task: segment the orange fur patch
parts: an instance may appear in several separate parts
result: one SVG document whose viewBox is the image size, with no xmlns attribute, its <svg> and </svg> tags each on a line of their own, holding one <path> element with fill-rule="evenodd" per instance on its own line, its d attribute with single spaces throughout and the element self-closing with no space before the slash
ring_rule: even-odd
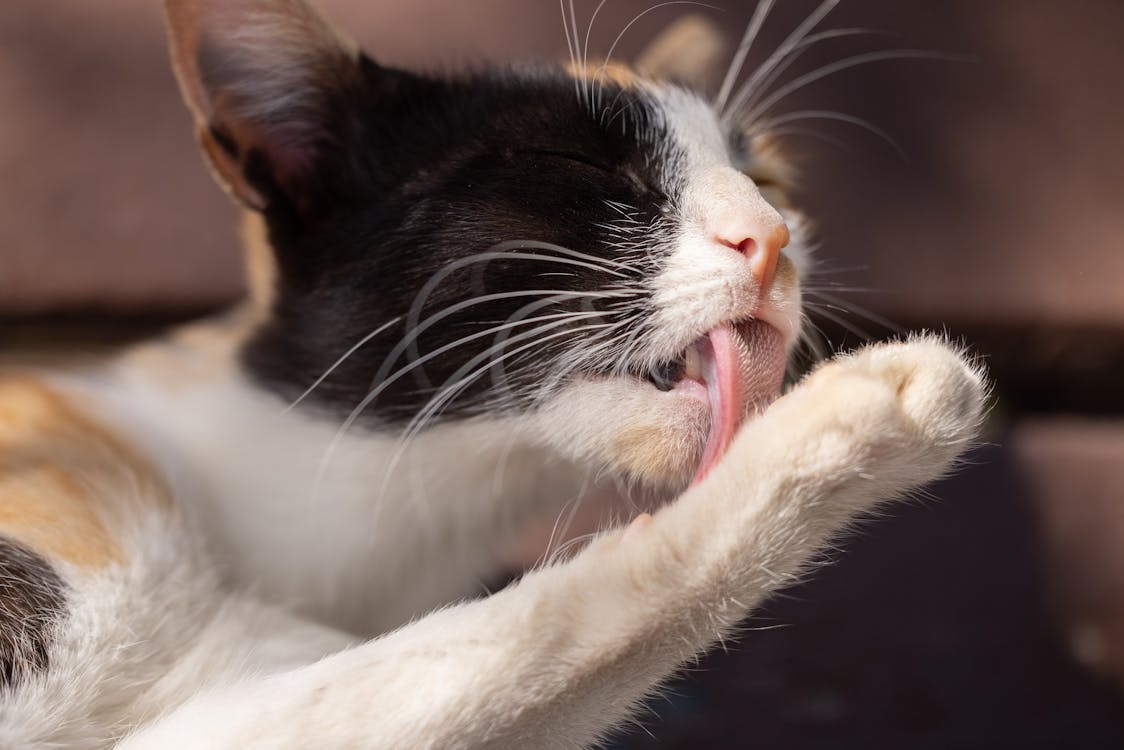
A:
<svg viewBox="0 0 1124 750">
<path fill-rule="evenodd" d="M 264 219 L 260 214 L 254 211 L 245 211 L 242 218 L 240 233 L 244 249 L 245 265 L 251 299 L 255 308 L 264 314 L 271 308 L 275 294 L 277 270 L 273 249 L 269 242 Z"/>
<path fill-rule="evenodd" d="M 611 62 L 589 62 L 583 66 L 570 63 L 565 66 L 566 71 L 573 77 L 583 81 L 594 83 L 609 81 L 625 88 L 636 87 L 642 85 L 642 80 L 632 68 L 623 64 Z"/>
<path fill-rule="evenodd" d="M 684 84 L 701 91 L 710 91 L 716 89 L 726 69 L 730 54 L 730 41 L 715 22 L 702 15 L 687 15 L 674 22 L 649 44 L 635 62 L 635 68 L 641 74 L 659 80 L 669 80 Z"/>
<path fill-rule="evenodd" d="M 46 557 L 63 560 L 82 568 L 97 568 L 123 561 L 122 551 L 106 526 L 107 518 L 139 510 L 128 506 L 141 501 L 170 503 L 167 491 L 150 466 L 100 425 L 80 413 L 59 394 L 31 377 L 0 378 L 0 534 L 17 540 Z"/>
<path fill-rule="evenodd" d="M 623 428 L 612 436 L 612 453 L 615 463 L 630 474 L 670 484 L 682 479 L 684 471 L 690 471 L 691 467 L 684 459 L 684 446 L 682 440 L 668 431 L 650 425 L 639 425 Z"/>
<path fill-rule="evenodd" d="M 122 354 L 120 358 L 127 366 L 141 370 L 168 390 L 184 389 L 230 377 L 236 359 L 238 346 L 247 338 L 267 312 L 251 302 L 245 302 L 221 316 L 184 325 L 155 340 L 140 343 Z"/>
<path fill-rule="evenodd" d="M 798 276 L 796 267 L 788 257 L 782 252 L 778 257 L 777 267 L 774 274 L 773 283 L 775 287 L 788 293 L 798 282 Z"/>
</svg>

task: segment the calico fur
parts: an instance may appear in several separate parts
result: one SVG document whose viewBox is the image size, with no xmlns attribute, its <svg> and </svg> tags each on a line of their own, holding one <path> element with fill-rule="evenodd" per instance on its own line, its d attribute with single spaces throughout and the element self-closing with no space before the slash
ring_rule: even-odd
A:
<svg viewBox="0 0 1124 750">
<path fill-rule="evenodd" d="M 770 326 L 788 353 L 801 335 L 800 280 L 808 265 L 803 221 L 774 191 L 784 172 L 700 96 L 648 72 L 523 66 L 441 79 L 384 68 L 343 39 L 301 0 L 168 0 L 172 58 L 205 153 L 221 183 L 247 207 L 254 299 L 227 314 L 133 348 L 101 366 L 0 379 L 0 568 L 12 581 L 0 594 L 0 746 L 18 748 L 574 748 L 591 746 L 633 716 L 639 703 L 682 665 L 737 631 L 737 623 L 765 597 L 799 577 L 822 546 L 864 513 L 945 473 L 977 434 L 986 391 L 983 373 L 962 351 L 933 335 L 873 346 L 825 363 L 741 426 L 721 461 L 692 484 L 711 418 L 706 401 L 659 380 L 707 330 L 752 320 Z M 543 563 L 503 590 L 473 598 L 503 570 L 504 554 L 536 520 L 557 518 L 583 500 L 631 484 L 663 503 L 593 537 L 585 547 Z M 558 316 L 534 335 L 515 338 L 531 314 Z M 524 355 L 503 363 L 493 357 L 518 343 Z M 483 376 L 448 386 L 473 369 Z"/>
</svg>

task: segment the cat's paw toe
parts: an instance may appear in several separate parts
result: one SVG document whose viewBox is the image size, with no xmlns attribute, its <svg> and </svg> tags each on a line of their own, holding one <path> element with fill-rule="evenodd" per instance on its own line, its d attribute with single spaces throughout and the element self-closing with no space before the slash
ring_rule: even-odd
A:
<svg viewBox="0 0 1124 750">
<path fill-rule="evenodd" d="M 987 395 L 987 384 L 981 367 L 973 362 L 962 349 L 935 335 L 920 335 L 905 341 L 873 345 L 825 363 L 794 392 L 788 419 L 802 422 L 806 438 L 799 451 L 818 445 L 816 462 L 850 468 L 883 479 L 887 488 L 917 486 L 943 474 L 978 434 Z"/>
<path fill-rule="evenodd" d="M 963 350 L 936 336 L 921 336 L 906 342 L 889 344 L 868 349 L 859 358 L 896 389 L 899 404 L 905 415 L 934 442 L 953 444 L 966 442 L 975 437 L 983 414 L 987 388 L 982 366 L 971 360 Z"/>
<path fill-rule="evenodd" d="M 885 391 L 870 404 L 871 410 L 863 421 L 872 423 L 871 436 L 884 432 L 889 439 L 886 448 L 892 449 L 918 470 L 934 476 L 944 470 L 978 434 L 987 397 L 987 383 L 981 366 L 971 360 L 964 350 L 935 335 L 921 335 L 905 341 L 870 346 L 844 358 L 836 364 L 844 373 L 877 381 Z M 877 422 L 888 429 L 879 431 Z"/>
</svg>

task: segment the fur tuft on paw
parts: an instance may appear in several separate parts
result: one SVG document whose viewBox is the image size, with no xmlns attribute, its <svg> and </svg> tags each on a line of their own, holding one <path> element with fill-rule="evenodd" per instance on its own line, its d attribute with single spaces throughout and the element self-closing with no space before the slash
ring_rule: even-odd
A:
<svg viewBox="0 0 1124 750">
<path fill-rule="evenodd" d="M 964 348 L 934 334 L 917 334 L 905 341 L 874 345 L 863 349 L 848 357 L 848 366 L 876 378 L 895 391 L 900 411 L 932 445 L 955 447 L 958 451 L 976 437 L 984 414 L 988 388 L 982 365 L 971 357 Z"/>
<path fill-rule="evenodd" d="M 785 420 L 801 422 L 808 437 L 801 447 L 801 458 L 811 465 L 851 467 L 877 477 L 885 493 L 896 494 L 895 487 L 903 491 L 925 483 L 945 473 L 978 435 L 989 391 L 983 367 L 961 347 L 936 334 L 918 334 L 904 341 L 875 344 L 825 362 L 777 405 L 786 412 Z"/>
</svg>

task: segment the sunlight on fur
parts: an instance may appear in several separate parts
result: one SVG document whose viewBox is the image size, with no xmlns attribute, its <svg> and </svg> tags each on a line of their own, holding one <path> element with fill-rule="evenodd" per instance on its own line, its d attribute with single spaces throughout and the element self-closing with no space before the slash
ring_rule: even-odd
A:
<svg viewBox="0 0 1124 750">
<path fill-rule="evenodd" d="M 0 570 L 12 585 L 0 594 L 0 746 L 14 748 L 589 748 L 636 715 L 639 704 L 684 665 L 728 635 L 768 595 L 805 572 L 814 554 L 863 514 L 946 474 L 977 436 L 986 398 L 986 375 L 968 353 L 940 336 L 918 335 L 826 359 L 782 393 L 795 354 L 807 346 L 802 286 L 815 269 L 808 224 L 787 196 L 795 175 L 776 145 L 773 104 L 815 77 L 785 78 L 794 55 L 836 32 L 818 30 L 835 2 L 824 2 L 754 70 L 743 63 L 773 4 L 762 0 L 738 45 L 696 16 L 670 27 L 633 66 L 593 51 L 570 3 L 561 6 L 569 60 L 436 76 L 387 68 L 336 33 L 304 0 L 165 0 L 172 62 L 204 153 L 218 182 L 244 209 L 251 298 L 237 308 L 87 367 L 26 373 L 0 381 Z M 541 519 L 556 519 L 540 563 L 504 589 L 474 599 Z M 605 498 L 628 517 L 576 543 L 570 524 L 590 498 Z"/>
</svg>

